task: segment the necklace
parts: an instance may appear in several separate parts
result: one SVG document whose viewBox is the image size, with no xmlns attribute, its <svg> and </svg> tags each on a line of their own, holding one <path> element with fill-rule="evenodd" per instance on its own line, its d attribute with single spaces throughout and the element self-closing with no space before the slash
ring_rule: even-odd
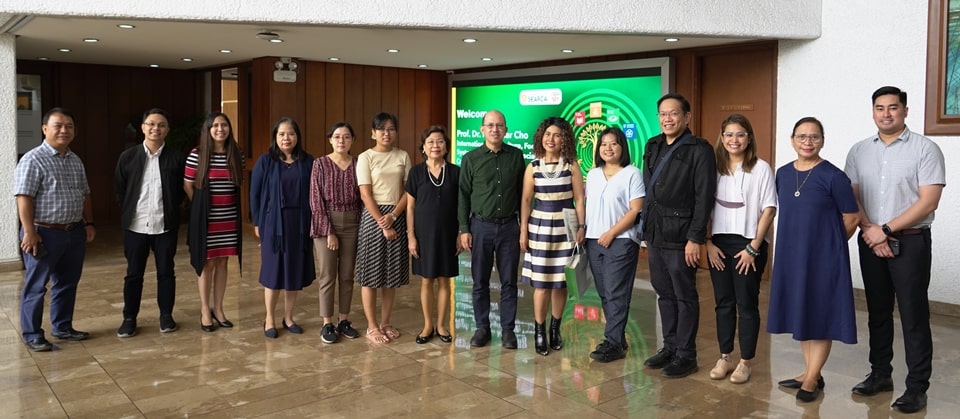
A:
<svg viewBox="0 0 960 419">
<path fill-rule="evenodd" d="M 443 185 L 445 174 L 445 164 L 441 166 L 441 169 L 439 179 L 439 183 L 433 181 L 434 178 L 431 173 L 429 167 L 425 164 L 425 169 L 428 175 L 428 178 L 432 184 L 436 187 L 439 187 Z"/>
<path fill-rule="evenodd" d="M 818 159 L 813 165 L 808 172 L 802 182 L 800 182 L 799 177 L 799 170 L 796 170 L 797 188 L 794 194 L 795 198 L 800 196 L 800 190 L 809 178 L 820 159 Z"/>
<path fill-rule="evenodd" d="M 558 178 L 562 171 L 564 161 L 562 157 L 559 160 L 559 161 L 555 167 L 556 170 L 554 171 L 545 170 L 546 163 L 545 160 L 541 160 L 540 168 L 540 172 L 544 175 L 545 178 L 554 179 Z"/>
</svg>

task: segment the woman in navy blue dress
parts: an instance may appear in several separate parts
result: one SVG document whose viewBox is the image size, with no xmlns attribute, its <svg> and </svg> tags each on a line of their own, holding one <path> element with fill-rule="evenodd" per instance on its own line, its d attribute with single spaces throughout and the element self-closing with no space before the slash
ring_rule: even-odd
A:
<svg viewBox="0 0 960 419">
<path fill-rule="evenodd" d="M 302 328 L 293 321 L 293 313 L 298 291 L 311 284 L 315 278 L 313 251 L 313 241 L 310 236 L 311 210 L 309 203 L 309 191 L 313 157 L 306 153 L 301 144 L 300 130 L 296 122 L 288 118 L 281 118 L 272 130 L 273 141 L 268 152 L 259 158 L 253 170 L 250 197 L 250 210 L 257 237 L 261 240 L 261 265 L 259 281 L 264 288 L 266 315 L 263 334 L 268 338 L 276 338 L 278 334 L 275 326 L 274 311 L 280 292 L 284 295 L 284 315 L 281 323 L 284 328 L 295 334 L 303 333 Z"/>
<path fill-rule="evenodd" d="M 771 333 L 791 333 L 794 339 L 800 341 L 805 363 L 805 372 L 796 377 L 780 381 L 779 386 L 798 389 L 797 400 L 807 402 L 815 400 L 825 385 L 821 372 L 835 339 L 850 344 L 856 343 L 856 329 L 849 255 L 847 242 L 859 223 L 859 210 L 849 179 L 842 170 L 820 157 L 824 139 L 822 122 L 807 116 L 796 123 L 790 140 L 798 156 L 797 160 L 778 169 L 776 179 L 779 213 L 767 329 Z"/>
</svg>

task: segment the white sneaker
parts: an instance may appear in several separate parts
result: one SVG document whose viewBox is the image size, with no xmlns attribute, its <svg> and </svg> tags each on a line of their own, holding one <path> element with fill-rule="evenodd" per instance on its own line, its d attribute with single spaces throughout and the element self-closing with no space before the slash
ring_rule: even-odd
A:
<svg viewBox="0 0 960 419">
<path fill-rule="evenodd" d="M 751 368 L 747 365 L 743 363 L 739 363 L 734 371 L 731 375 L 729 379 L 731 383 L 738 384 L 746 383 L 749 379 L 751 374 Z"/>
<path fill-rule="evenodd" d="M 723 379 L 729 373 L 734 370 L 736 366 L 730 359 L 728 355 L 723 355 L 717 362 L 714 368 L 710 371 L 709 375 L 711 379 L 718 380 Z"/>
</svg>

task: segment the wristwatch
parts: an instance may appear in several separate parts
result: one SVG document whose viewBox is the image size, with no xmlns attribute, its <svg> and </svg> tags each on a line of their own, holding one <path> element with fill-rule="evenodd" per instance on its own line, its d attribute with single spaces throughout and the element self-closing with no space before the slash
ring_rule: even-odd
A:
<svg viewBox="0 0 960 419">
<path fill-rule="evenodd" d="M 892 231 L 887 224 L 883 224 L 881 228 L 882 228 L 883 233 L 888 236 L 890 236 L 894 233 Z"/>
</svg>

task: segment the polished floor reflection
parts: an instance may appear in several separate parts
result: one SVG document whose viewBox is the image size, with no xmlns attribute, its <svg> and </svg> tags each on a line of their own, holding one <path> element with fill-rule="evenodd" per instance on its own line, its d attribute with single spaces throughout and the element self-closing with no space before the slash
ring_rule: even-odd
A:
<svg viewBox="0 0 960 419">
<path fill-rule="evenodd" d="M 492 345 L 478 349 L 468 348 L 473 328 L 469 275 L 455 280 L 455 342 L 446 345 L 437 340 L 418 346 L 413 337 L 420 331 L 419 278 L 399 291 L 393 323 L 403 334 L 396 343 L 375 346 L 362 338 L 329 345 L 321 343 L 316 286 L 301 293 L 296 320 L 307 332 L 296 336 L 281 330 L 279 339 L 267 340 L 262 335 L 263 293 L 257 281 L 259 250 L 251 237 L 246 238 L 242 277 L 232 260 L 225 312 L 237 327 L 204 334 L 199 328 L 199 306 L 195 277 L 188 265 L 185 247 L 178 253 L 177 333 L 159 334 L 153 275 L 149 270 L 137 337 L 123 339 L 115 337 L 121 318 L 124 261 L 117 231 L 105 226 L 90 249 L 78 297 L 74 326 L 93 335 L 84 342 L 58 342 L 54 352 L 32 353 L 21 344 L 18 315 L 22 272 L 0 273 L 0 417 L 312 417 L 335 418 L 418 417 L 625 417 L 654 418 L 825 417 L 830 418 L 955 417 L 960 408 L 960 318 L 933 315 L 934 369 L 928 409 L 913 415 L 901 415 L 888 407 L 903 390 L 904 371 L 900 335 L 895 345 L 895 391 L 868 398 L 852 395 L 849 389 L 867 374 L 866 312 L 858 310 L 859 345 L 835 344 L 824 374 L 826 382 L 825 394 L 811 404 L 797 404 L 793 392 L 775 387 L 776 381 L 801 373 L 802 359 L 798 344 L 786 336 L 762 334 L 751 381 L 742 385 L 710 380 L 707 373 L 717 359 L 711 285 L 705 272 L 698 276 L 702 307 L 698 340 L 700 371 L 688 378 L 671 380 L 642 367 L 642 360 L 658 349 L 656 302 L 642 262 L 634 290 L 629 333 L 630 348 L 627 359 L 603 365 L 590 360 L 589 353 L 602 338 L 603 316 L 593 289 L 580 298 L 572 291 L 563 326 L 565 348 L 542 357 L 533 352 L 532 289 L 521 285 L 518 321 L 519 350 L 501 350 L 496 326 Z M 364 323 L 357 289 L 351 316 L 362 333 Z M 764 283 L 762 303 L 765 308 L 768 286 Z"/>
</svg>

